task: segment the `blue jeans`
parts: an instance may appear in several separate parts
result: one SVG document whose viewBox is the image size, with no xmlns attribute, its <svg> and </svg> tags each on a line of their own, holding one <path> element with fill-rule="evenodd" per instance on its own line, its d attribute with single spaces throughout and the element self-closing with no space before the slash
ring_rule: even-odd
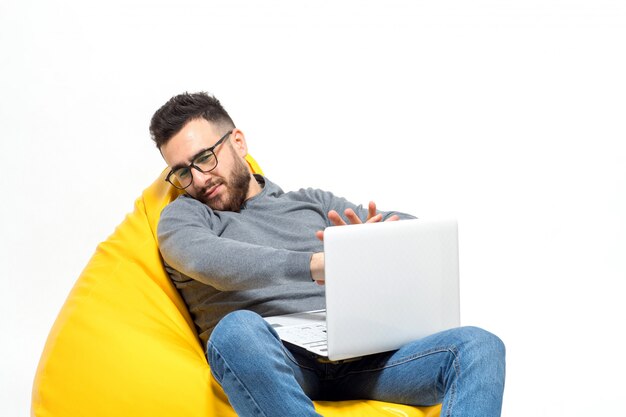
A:
<svg viewBox="0 0 626 417">
<path fill-rule="evenodd" d="M 311 354 L 288 350 L 282 343 L 273 329 L 256 313 L 242 310 L 229 314 L 218 323 L 208 342 L 207 355 L 213 375 L 223 388 L 231 404 L 239 416 L 294 417 L 318 416 L 311 400 L 372 399 L 409 405 L 426 406 L 442 403 L 442 417 L 500 417 L 505 375 L 505 349 L 503 343 L 494 335 L 478 328 L 464 327 L 445 331 L 408 344 L 396 351 L 372 355 L 350 361 L 322 363 Z"/>
</svg>

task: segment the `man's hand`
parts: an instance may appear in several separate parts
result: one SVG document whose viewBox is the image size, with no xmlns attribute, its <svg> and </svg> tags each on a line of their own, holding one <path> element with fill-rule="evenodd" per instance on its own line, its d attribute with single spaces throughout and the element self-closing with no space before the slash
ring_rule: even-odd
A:
<svg viewBox="0 0 626 417">
<path fill-rule="evenodd" d="M 313 253 L 310 265 L 312 279 L 319 285 L 325 285 L 324 264 L 324 252 Z M 362 221 L 352 209 L 347 209 L 343 212 L 349 223 L 347 223 L 335 210 L 331 210 L 328 214 L 329 220 L 336 226 L 341 226 L 351 224 L 362 224 Z M 365 223 L 374 223 L 382 221 L 382 214 L 377 214 L 376 205 L 372 200 L 368 206 L 368 216 Z M 321 230 L 316 232 L 317 238 L 323 241 L 324 232 Z M 400 219 L 396 214 L 384 221 L 396 221 Z"/>
<path fill-rule="evenodd" d="M 341 226 L 351 224 L 362 224 L 362 221 L 352 209 L 347 209 L 343 212 L 345 216 L 350 223 L 347 223 L 335 210 L 331 210 L 328 214 L 329 220 L 336 226 Z M 368 216 L 365 223 L 376 223 L 382 221 L 382 214 L 377 214 L 376 205 L 374 201 L 370 201 L 368 207 Z M 400 219 L 396 214 L 384 221 L 396 221 Z M 316 231 L 316 237 L 323 241 L 323 231 Z"/>
</svg>

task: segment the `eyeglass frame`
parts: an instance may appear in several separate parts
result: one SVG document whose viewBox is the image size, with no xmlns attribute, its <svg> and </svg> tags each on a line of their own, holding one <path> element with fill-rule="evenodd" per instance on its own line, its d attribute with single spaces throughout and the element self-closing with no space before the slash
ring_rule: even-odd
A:
<svg viewBox="0 0 626 417">
<path fill-rule="evenodd" d="M 197 153 L 189 164 L 173 168 L 170 171 L 164 180 L 179 190 L 183 190 L 189 187 L 193 182 L 193 174 L 190 182 L 187 186 L 183 187 L 178 186 L 171 180 L 171 176 L 176 174 L 173 173 L 183 168 L 187 168 L 191 170 L 192 168 L 202 173 L 208 173 L 214 170 L 218 166 L 219 162 L 215 149 L 220 145 L 233 133 L 235 129 L 234 128 L 228 132 L 221 137 L 214 145 L 208 148 L 202 150 Z M 209 170 L 203 170 L 195 164 L 195 161 L 202 156 L 204 156 L 208 152 L 212 153 L 215 160 L 215 166 Z"/>
</svg>

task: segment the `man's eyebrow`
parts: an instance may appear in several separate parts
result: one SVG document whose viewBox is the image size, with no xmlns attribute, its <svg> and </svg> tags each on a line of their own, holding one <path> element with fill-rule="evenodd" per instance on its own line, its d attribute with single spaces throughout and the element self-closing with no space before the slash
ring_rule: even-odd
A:
<svg viewBox="0 0 626 417">
<path fill-rule="evenodd" d="M 172 167 L 172 171 L 175 171 L 181 168 L 188 168 L 192 162 L 193 161 L 199 156 L 211 148 L 209 147 L 210 148 L 205 148 L 201 150 L 195 154 L 190 158 L 188 163 L 181 163 L 176 165 Z"/>
</svg>

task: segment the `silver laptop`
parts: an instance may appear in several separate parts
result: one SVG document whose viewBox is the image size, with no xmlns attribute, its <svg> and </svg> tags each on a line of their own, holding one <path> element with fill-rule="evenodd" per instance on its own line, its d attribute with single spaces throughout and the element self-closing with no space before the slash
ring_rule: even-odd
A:
<svg viewBox="0 0 626 417">
<path fill-rule="evenodd" d="M 396 349 L 409 342 L 460 325 L 457 221 L 415 219 L 362 225 L 330 227 L 324 231 L 326 311 L 309 312 L 264 318 L 276 329 L 283 342 L 308 350 L 333 362 Z"/>
</svg>

